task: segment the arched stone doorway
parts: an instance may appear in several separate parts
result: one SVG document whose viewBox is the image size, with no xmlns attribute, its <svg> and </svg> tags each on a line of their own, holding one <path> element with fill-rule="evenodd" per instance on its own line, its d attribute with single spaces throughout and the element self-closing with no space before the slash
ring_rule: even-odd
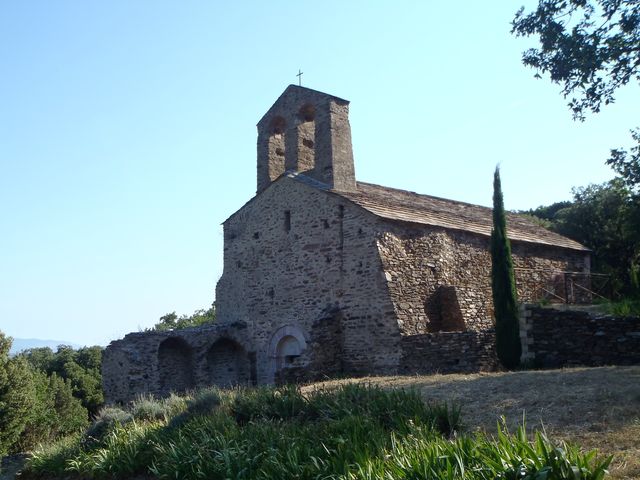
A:
<svg viewBox="0 0 640 480">
<path fill-rule="evenodd" d="M 301 330 L 297 327 L 291 325 L 282 327 L 275 332 L 271 338 L 269 350 L 270 364 L 270 382 L 274 382 L 279 371 L 293 365 L 296 359 L 302 355 L 307 346 L 305 338 Z"/>
<path fill-rule="evenodd" d="M 300 356 L 302 352 L 302 348 L 299 341 L 293 336 L 284 336 L 279 342 L 276 348 L 276 369 L 279 370 L 291 365 L 294 361 L 294 360 Z"/>
<path fill-rule="evenodd" d="M 217 386 L 223 387 L 227 387 L 240 384 L 247 384 L 250 380 L 250 364 L 248 355 L 242 346 L 235 341 L 227 338 L 222 338 L 213 343 L 209 349 L 206 356 L 210 383 Z"/>
<path fill-rule="evenodd" d="M 177 337 L 171 337 L 160 343 L 158 350 L 158 372 L 160 389 L 162 394 L 167 394 L 171 392 L 182 392 L 195 387 L 193 372 L 193 356 L 192 349 L 184 339 Z"/>
</svg>

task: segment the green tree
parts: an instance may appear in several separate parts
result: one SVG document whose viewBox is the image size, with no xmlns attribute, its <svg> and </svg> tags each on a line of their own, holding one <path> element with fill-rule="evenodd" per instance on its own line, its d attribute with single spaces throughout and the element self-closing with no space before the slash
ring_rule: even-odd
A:
<svg viewBox="0 0 640 480">
<path fill-rule="evenodd" d="M 568 105 L 575 119 L 583 121 L 588 110 L 597 114 L 603 106 L 614 102 L 616 90 L 630 82 L 640 82 L 640 3 L 636 0 L 540 0 L 534 12 L 525 13 L 523 6 L 517 13 L 512 23 L 512 33 L 517 36 L 537 36 L 541 48 L 532 48 L 525 51 L 522 58 L 524 64 L 535 69 L 537 79 L 547 74 L 552 82 L 561 85 L 563 96 L 569 99 Z M 632 187 L 640 186 L 640 130 L 632 130 L 632 137 L 635 144 L 629 151 L 622 148 L 612 149 L 607 163 Z"/>
<path fill-rule="evenodd" d="M 216 313 L 215 302 L 208 310 L 202 309 L 196 310 L 191 316 L 183 315 L 178 317 L 175 311 L 164 315 L 160 317 L 159 322 L 154 325 L 149 331 L 165 331 L 188 328 L 198 326 L 215 322 L 216 318 Z"/>
<path fill-rule="evenodd" d="M 637 277 L 640 260 L 640 197 L 630 190 L 622 179 L 616 179 L 602 184 L 573 189 L 573 202 L 566 204 L 555 204 L 548 207 L 542 207 L 526 212 L 544 219 L 549 222 L 549 228 L 581 243 L 594 251 L 592 271 L 611 275 L 613 293 L 623 296 L 638 295 Z"/>
<path fill-rule="evenodd" d="M 492 295 L 493 299 L 496 334 L 496 347 L 498 357 L 503 366 L 509 369 L 515 368 L 520 364 L 521 349 L 519 331 L 519 318 L 514 273 L 512 261 L 510 243 L 507 235 L 505 211 L 499 171 L 497 166 L 494 173 L 493 194 L 493 227 L 491 235 L 492 281 Z"/>
<path fill-rule="evenodd" d="M 95 415 L 102 405 L 104 401 L 101 382 L 101 369 L 102 347 L 97 346 L 80 348 L 76 350 L 66 345 L 60 345 L 54 354 L 49 348 L 35 348 L 24 351 L 19 356 L 25 358 L 33 368 L 50 376 L 55 374 L 65 381 L 68 381 L 72 389 L 73 395 L 81 401 L 83 406 L 87 409 L 90 415 Z"/>
<path fill-rule="evenodd" d="M 32 399 L 35 393 L 32 377 L 32 372 L 25 360 L 18 358 L 9 358 L 9 351 L 13 340 L 0 332 L 0 456 L 12 451 L 26 425 L 28 413 L 32 406 Z"/>
<path fill-rule="evenodd" d="M 49 376 L 39 371 L 33 371 L 34 394 L 30 408 L 26 415 L 26 422 L 17 444 L 18 449 L 22 451 L 29 450 L 41 443 L 54 440 L 58 438 L 75 432 L 85 427 L 88 423 L 88 413 L 79 400 L 73 396 L 72 389 L 70 382 L 64 380 L 55 373 Z"/>
</svg>

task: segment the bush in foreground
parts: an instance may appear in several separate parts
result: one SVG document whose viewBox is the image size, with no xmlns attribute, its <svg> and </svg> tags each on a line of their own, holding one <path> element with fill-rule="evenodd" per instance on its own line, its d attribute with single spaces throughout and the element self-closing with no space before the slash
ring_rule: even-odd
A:
<svg viewBox="0 0 640 480">
<path fill-rule="evenodd" d="M 438 478 L 443 479 L 565 479 L 602 480 L 610 459 L 601 461 L 572 447 L 553 445 L 543 434 L 536 434 L 534 442 L 529 442 L 523 428 L 514 435 L 501 431 L 495 439 L 479 434 L 471 436 L 458 433 L 460 412 L 458 407 L 424 404 L 416 392 L 391 390 L 359 385 L 346 385 L 333 390 L 321 389 L 306 395 L 294 387 L 225 391 L 208 389 L 184 399 L 184 409 L 176 409 L 171 419 L 154 414 L 135 415 L 135 411 L 158 412 L 161 406 L 144 407 L 135 404 L 128 420 L 114 422 L 98 442 L 86 442 L 86 435 L 71 437 L 34 453 L 24 474 L 28 477 L 125 478 L 141 474 L 159 478 L 310 479 L 324 478 L 354 480 Z"/>
</svg>

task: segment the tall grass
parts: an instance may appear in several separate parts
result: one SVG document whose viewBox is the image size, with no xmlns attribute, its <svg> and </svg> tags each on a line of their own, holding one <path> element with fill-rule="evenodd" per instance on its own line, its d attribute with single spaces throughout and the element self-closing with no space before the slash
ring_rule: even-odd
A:
<svg viewBox="0 0 640 480">
<path fill-rule="evenodd" d="M 542 434 L 537 434 L 533 442 L 528 441 L 523 428 L 513 435 L 501 430 L 495 439 L 481 434 L 472 436 L 459 433 L 460 407 L 446 405 L 425 405 L 415 392 L 356 385 L 346 385 L 333 390 L 322 389 L 306 396 L 294 387 L 223 391 L 208 389 L 186 397 L 171 415 L 165 415 L 152 397 L 132 404 L 132 420 L 112 425 L 99 442 L 87 442 L 85 437 L 77 436 L 33 453 L 25 477 L 127 478 L 144 473 L 162 479 L 257 479 L 312 479 L 375 480 L 431 478 L 436 479 L 548 479 L 601 480 L 610 460 L 599 460 L 572 447 L 554 444 Z"/>
<path fill-rule="evenodd" d="M 640 316 L 640 298 L 624 298 L 618 301 L 605 304 L 607 313 L 616 316 L 622 316 L 624 317 L 633 316 L 637 317 Z"/>
</svg>

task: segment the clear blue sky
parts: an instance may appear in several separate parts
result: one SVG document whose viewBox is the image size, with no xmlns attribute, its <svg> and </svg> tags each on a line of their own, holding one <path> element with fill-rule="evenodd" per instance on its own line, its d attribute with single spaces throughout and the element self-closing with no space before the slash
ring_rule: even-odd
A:
<svg viewBox="0 0 640 480">
<path fill-rule="evenodd" d="M 628 129 L 636 125 L 640 102 L 637 89 L 630 88 L 618 94 L 618 102 L 583 124 L 573 122 L 556 85 L 533 78 L 533 72 L 521 66 L 520 54 L 531 41 L 511 37 L 509 22 L 522 2 L 332 1 L 315 2 L 111 1 L 11 1 L 0 2 L 0 329 L 13 336 L 60 339 L 79 344 L 102 344 L 154 323 L 165 312 L 189 313 L 212 304 L 216 282 L 222 272 L 222 221 L 255 194 L 256 122 L 302 68 L 303 85 L 350 100 L 356 174 L 360 180 L 486 205 L 490 205 L 493 168 L 500 162 L 507 209 L 523 209 L 570 198 L 571 187 L 606 181 L 613 174 L 603 163 L 611 147 L 629 145 Z"/>
</svg>

